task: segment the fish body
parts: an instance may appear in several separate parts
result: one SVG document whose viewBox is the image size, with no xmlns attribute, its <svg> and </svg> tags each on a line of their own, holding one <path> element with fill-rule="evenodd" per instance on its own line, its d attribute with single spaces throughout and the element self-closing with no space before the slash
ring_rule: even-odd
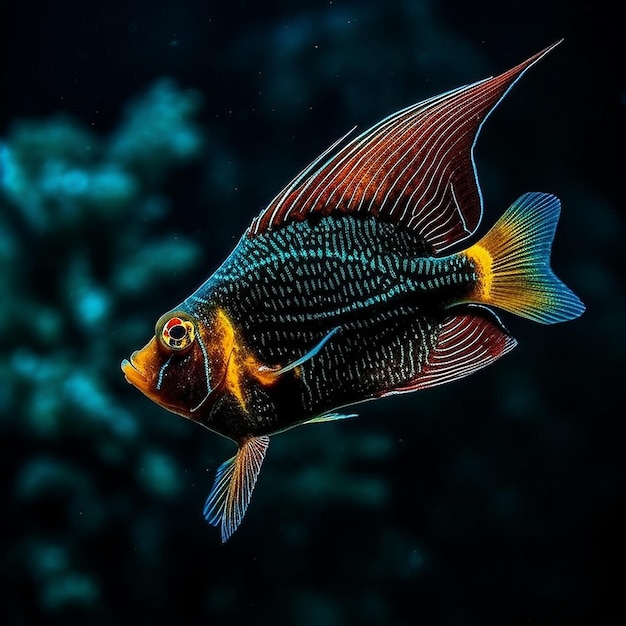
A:
<svg viewBox="0 0 626 626">
<path fill-rule="evenodd" d="M 504 74 L 435 97 L 391 115 L 349 142 L 343 137 L 304 170 L 252 222 L 229 257 L 198 290 L 158 320 L 152 341 L 121 364 L 127 380 L 158 404 L 236 442 L 238 453 L 221 466 L 204 509 L 208 521 L 221 527 L 223 542 L 233 534 L 245 514 L 271 435 L 302 424 L 348 417 L 337 410 L 363 401 L 426 388 L 470 375 L 510 351 L 517 344 L 491 308 L 496 307 L 545 324 L 573 319 L 585 310 L 581 302 L 551 271 L 548 260 L 561 205 L 556 197 L 543 193 L 528 193 L 517 199 L 489 231 L 472 245 L 462 243 L 476 232 L 482 213 L 482 202 L 471 152 L 483 121 L 521 74 L 550 50 L 552 45 Z"/>
</svg>

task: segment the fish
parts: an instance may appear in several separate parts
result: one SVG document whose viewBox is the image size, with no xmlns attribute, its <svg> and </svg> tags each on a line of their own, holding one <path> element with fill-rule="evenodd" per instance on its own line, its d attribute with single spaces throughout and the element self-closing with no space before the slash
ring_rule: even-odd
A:
<svg viewBox="0 0 626 626">
<path fill-rule="evenodd" d="M 225 543 L 240 525 L 245 514 L 272 436 L 297 426 L 355 417 L 346 406 L 434 387 L 470 375 L 510 352 L 517 344 L 497 314 L 501 310 L 545 325 L 576 319 L 586 306 L 554 273 L 550 265 L 551 248 L 560 212 L 560 199 L 547 192 L 528 192 L 519 197 L 481 238 L 474 238 L 484 212 L 473 152 L 480 129 L 490 113 L 525 72 L 559 44 L 559 40 L 504 73 L 435 96 L 394 113 L 353 138 L 354 129 L 336 141 L 297 176 L 252 221 L 229 256 L 197 290 L 158 319 L 152 339 L 120 364 L 126 379 L 154 403 L 235 442 L 236 454 L 219 466 L 203 512 L 207 522 L 218 528 Z"/>
</svg>

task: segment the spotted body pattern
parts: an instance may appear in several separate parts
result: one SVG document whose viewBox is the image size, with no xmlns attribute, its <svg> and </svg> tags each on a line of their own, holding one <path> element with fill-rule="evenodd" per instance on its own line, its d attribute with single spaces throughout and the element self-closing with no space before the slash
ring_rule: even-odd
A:
<svg viewBox="0 0 626 626">
<path fill-rule="evenodd" d="M 337 327 L 342 331 L 332 338 L 333 351 L 324 351 L 302 371 L 302 403 L 306 416 L 379 395 L 380 389 L 391 389 L 417 374 L 425 363 L 437 335 L 443 302 L 449 302 L 465 293 L 476 281 L 475 269 L 466 258 L 453 256 L 440 258 L 427 257 L 424 242 L 410 232 L 372 218 L 356 220 L 324 217 L 315 223 L 294 222 L 273 233 L 243 239 L 230 258 L 199 291 L 186 300 L 181 308 L 201 317 L 203 312 L 220 305 L 235 320 L 245 320 L 246 340 L 263 362 L 292 362 Z M 364 341 L 373 335 L 382 338 L 369 350 L 363 350 Z M 395 363 L 395 368 L 380 368 L 379 363 Z M 293 413 L 287 419 L 292 423 Z"/>
<path fill-rule="evenodd" d="M 272 434 L 302 424 L 343 418 L 337 408 L 392 394 L 409 392 L 456 380 L 490 364 L 517 345 L 490 307 L 497 307 L 545 324 L 576 318 L 585 309 L 579 299 L 553 274 L 548 262 L 560 208 L 559 200 L 549 194 L 531 193 L 522 195 L 480 240 L 464 249 L 460 244 L 477 230 L 482 213 L 482 201 L 471 152 L 483 121 L 515 81 L 553 45 L 503 74 L 418 103 L 388 117 L 349 142 L 343 136 L 291 182 L 252 223 L 223 265 L 193 294 L 157 322 L 154 339 L 121 364 L 127 380 L 160 405 L 235 441 L 238 453 L 220 467 L 204 510 L 207 521 L 220 526 L 224 542 L 235 531 L 244 516 Z"/>
</svg>

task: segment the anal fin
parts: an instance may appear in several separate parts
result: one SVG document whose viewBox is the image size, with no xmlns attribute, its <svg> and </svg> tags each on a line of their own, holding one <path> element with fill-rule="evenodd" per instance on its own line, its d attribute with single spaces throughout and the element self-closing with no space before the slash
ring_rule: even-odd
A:
<svg viewBox="0 0 626 626">
<path fill-rule="evenodd" d="M 514 348 L 517 344 L 516 340 L 508 333 L 495 314 L 485 307 L 475 305 L 466 307 L 466 312 L 448 317 L 442 326 L 437 343 L 431 352 L 427 361 L 416 377 L 392 389 L 384 390 L 377 395 L 380 397 L 424 389 L 449 382 L 469 375 L 485 367 Z"/>
<path fill-rule="evenodd" d="M 269 442 L 269 436 L 247 438 L 240 446 L 237 454 L 225 462 L 218 468 L 212 489 L 206 501 L 204 509 L 204 516 L 207 521 L 214 526 L 221 526 L 221 536 L 222 542 L 226 542 L 239 526 L 246 512 Z"/>
</svg>

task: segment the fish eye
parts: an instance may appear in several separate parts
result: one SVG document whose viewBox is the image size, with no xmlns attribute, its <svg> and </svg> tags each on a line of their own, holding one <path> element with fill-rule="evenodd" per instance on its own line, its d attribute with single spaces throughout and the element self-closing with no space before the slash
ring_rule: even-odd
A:
<svg viewBox="0 0 626 626">
<path fill-rule="evenodd" d="M 183 352 L 193 344 L 196 332 L 194 322 L 185 314 L 181 312 L 177 312 L 164 315 L 157 323 L 155 333 L 159 340 L 162 346 L 169 350 L 179 353 Z"/>
</svg>

